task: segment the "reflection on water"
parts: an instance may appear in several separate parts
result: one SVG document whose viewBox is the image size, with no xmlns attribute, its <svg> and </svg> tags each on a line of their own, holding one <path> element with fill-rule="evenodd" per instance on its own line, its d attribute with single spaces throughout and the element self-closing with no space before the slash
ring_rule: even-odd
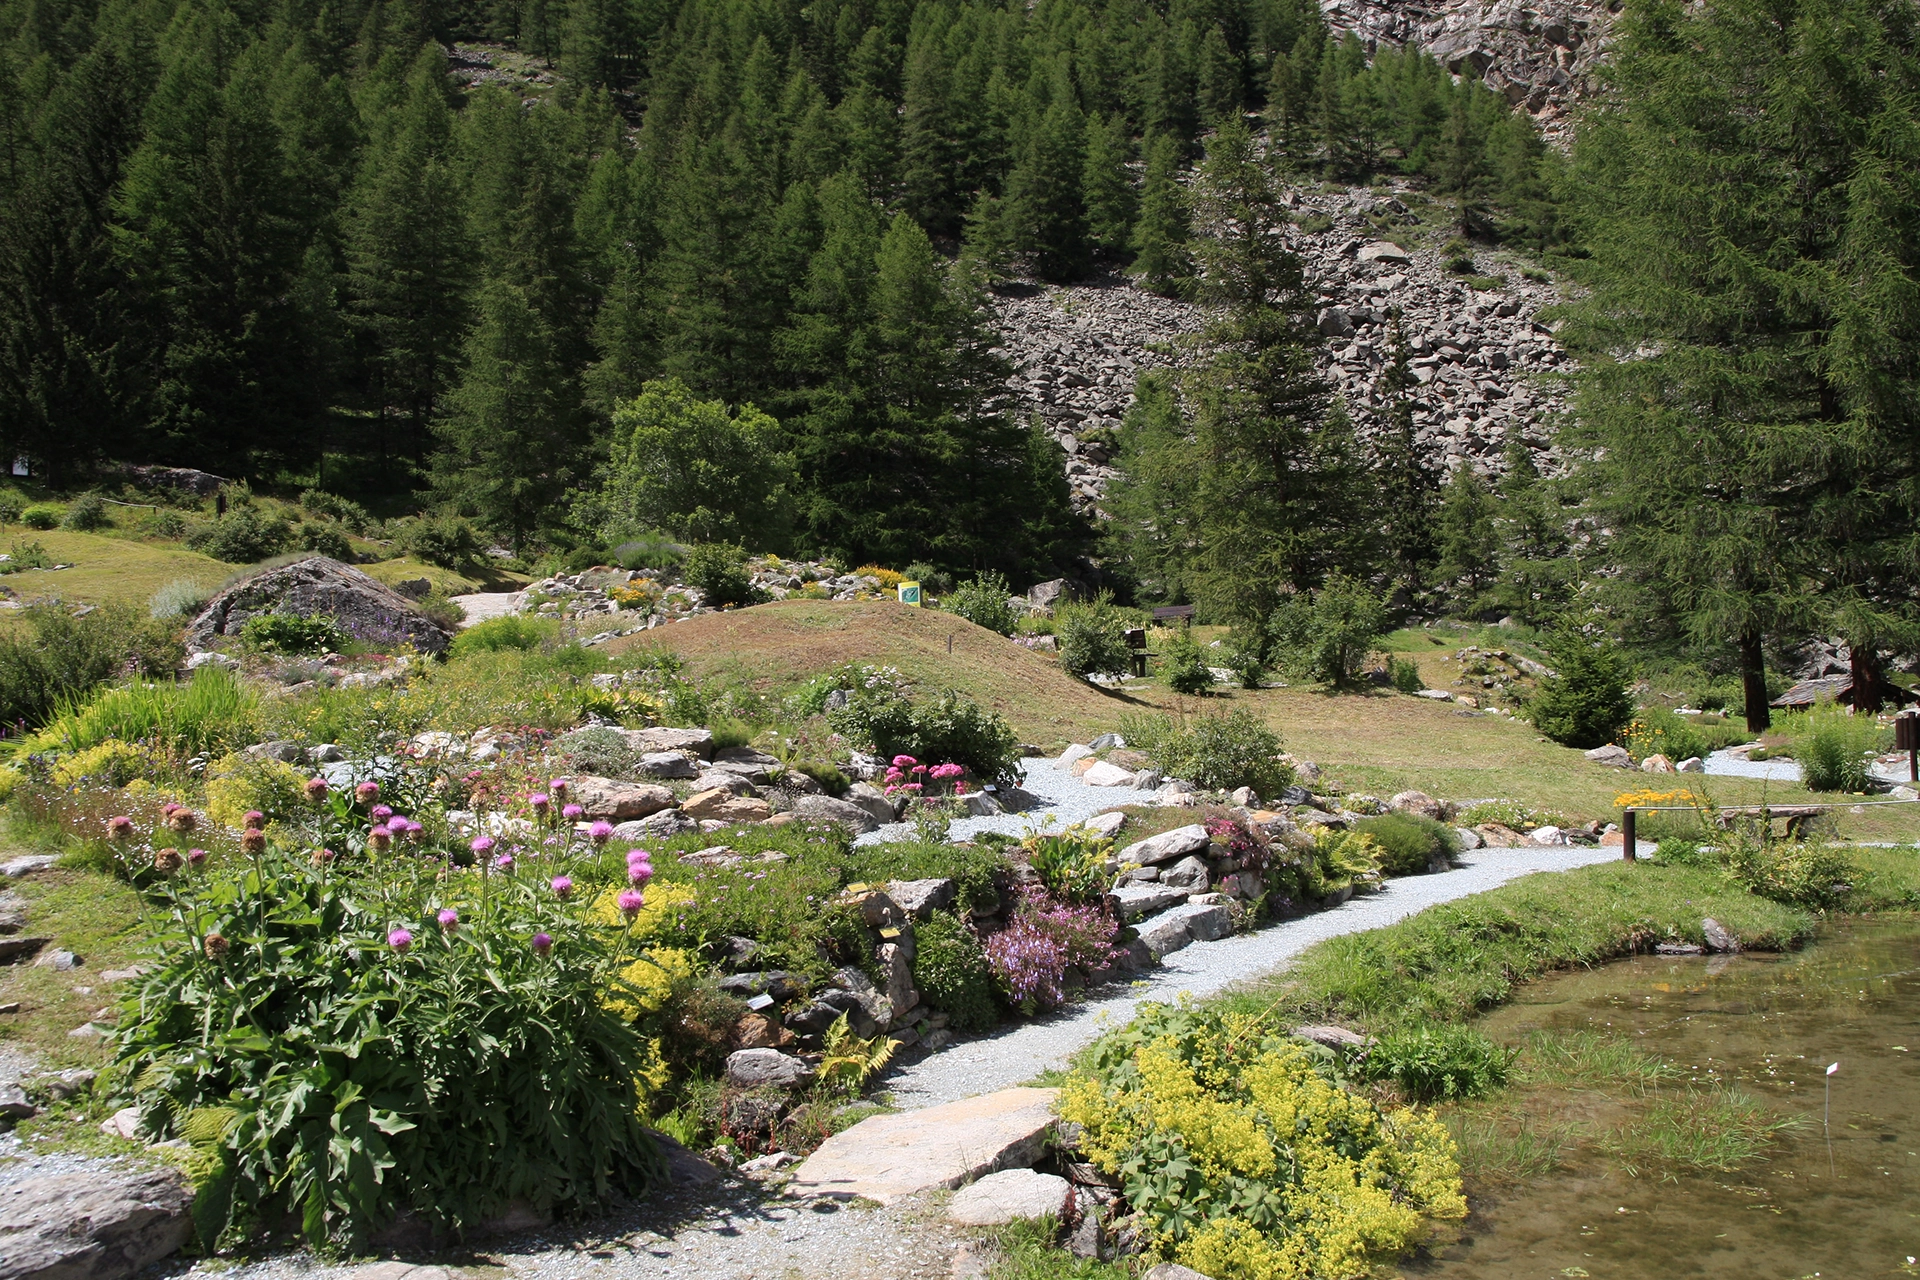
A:
<svg viewBox="0 0 1920 1280">
<path fill-rule="evenodd" d="M 1595 1280 L 1667 1280 L 1674 1277 L 1750 1280 L 1920 1275 L 1920 1138 L 1920 926 L 1910 921 L 1841 923 L 1799 955 L 1636 959 L 1524 987 L 1519 1000 L 1486 1020 L 1489 1033 L 1515 1043 L 1533 1028 L 1609 1030 L 1679 1064 L 1696 1080 L 1725 1082 L 1754 1095 L 1782 1114 L 1806 1116 L 1810 1124 L 1782 1138 L 1767 1157 L 1730 1174 L 1643 1171 L 1633 1179 L 1593 1157 L 1564 1172 L 1475 1198 L 1475 1213 L 1461 1242 L 1404 1268 L 1409 1275 L 1480 1280 L 1591 1278 Z M 1829 1143 L 1821 1125 L 1826 1065 L 1835 1062 Z"/>
</svg>

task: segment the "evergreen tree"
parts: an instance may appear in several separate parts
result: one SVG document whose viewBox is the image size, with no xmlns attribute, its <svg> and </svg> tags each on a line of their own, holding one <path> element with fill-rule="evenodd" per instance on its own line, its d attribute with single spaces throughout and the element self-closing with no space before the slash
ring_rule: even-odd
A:
<svg viewBox="0 0 1920 1280">
<path fill-rule="evenodd" d="M 903 102 L 901 174 L 905 208 L 932 234 L 955 234 L 966 205 L 958 183 L 963 177 L 961 140 L 955 133 L 956 116 L 951 95 L 952 73 L 939 32 L 928 30 L 919 32 L 908 56 Z"/>
<path fill-rule="evenodd" d="M 1106 504 L 1111 517 L 1107 530 L 1116 562 L 1129 568 L 1136 595 L 1147 600 L 1182 603 L 1192 598 L 1188 580 L 1198 549 L 1196 471 L 1191 462 L 1194 447 L 1192 431 L 1180 407 L 1176 380 L 1165 373 L 1142 374 L 1120 429 L 1119 477 L 1110 485 Z"/>
<path fill-rule="evenodd" d="M 1117 257 L 1126 253 L 1129 245 L 1136 204 L 1129 164 L 1132 149 L 1124 118 L 1117 114 L 1108 117 L 1088 116 L 1082 184 L 1089 238 L 1094 249 L 1102 254 Z"/>
<path fill-rule="evenodd" d="M 1171 293 L 1178 291 L 1192 274 L 1186 194 L 1178 183 L 1179 149 L 1176 140 L 1168 134 L 1150 136 L 1146 144 L 1147 164 L 1139 217 L 1132 230 L 1133 269 L 1143 286 L 1156 292 Z"/>
<path fill-rule="evenodd" d="M 1200 48 L 1197 89 L 1198 104 L 1202 120 L 1208 125 L 1216 128 L 1240 115 L 1243 97 L 1242 69 L 1238 58 L 1230 48 L 1224 30 L 1216 23 L 1208 28 Z"/>
<path fill-rule="evenodd" d="M 1028 131 L 1026 143 L 1009 178 L 1002 215 L 1007 221 L 1012 246 L 1029 257 L 1034 274 L 1051 281 L 1071 281 L 1085 276 L 1089 262 L 1088 225 L 1082 186 L 1085 165 L 1086 121 L 1066 88 L 1057 89 L 1054 101 Z"/>
<path fill-rule="evenodd" d="M 1413 377 L 1401 319 L 1397 311 L 1393 315 L 1392 356 L 1373 389 L 1383 405 L 1383 426 L 1375 440 L 1375 471 L 1380 510 L 1385 515 L 1384 545 L 1395 574 L 1411 591 L 1420 592 L 1437 555 L 1435 515 L 1439 491 L 1439 475 L 1426 448 L 1420 444 L 1414 421 L 1413 388 L 1418 385 Z"/>
<path fill-rule="evenodd" d="M 1613 536 L 1608 550 L 1693 642 L 1729 653 L 1744 673 L 1749 724 L 1765 725 L 1763 641 L 1815 630 L 1853 643 L 1858 706 L 1874 706 L 1881 648 L 1915 648 L 1917 612 L 1910 534 L 1920 515 L 1920 317 L 1908 300 L 1920 253 L 1920 197 L 1905 178 L 1920 105 L 1920 35 L 1910 8 L 1880 0 L 1722 0 L 1700 9 L 1655 2 L 1630 8 L 1617 28 L 1610 109 L 1587 123 L 1574 154 L 1574 202 L 1592 258 L 1583 276 L 1591 288 L 1567 334 L 1585 356 L 1577 380 L 1577 435 L 1594 510 Z"/>
<path fill-rule="evenodd" d="M 1500 536 L 1496 523 L 1497 505 L 1484 480 L 1468 465 L 1456 470 L 1445 486 L 1436 519 L 1438 578 L 1451 591 L 1458 591 L 1455 604 L 1477 609 L 1480 596 L 1499 575 Z"/>
</svg>

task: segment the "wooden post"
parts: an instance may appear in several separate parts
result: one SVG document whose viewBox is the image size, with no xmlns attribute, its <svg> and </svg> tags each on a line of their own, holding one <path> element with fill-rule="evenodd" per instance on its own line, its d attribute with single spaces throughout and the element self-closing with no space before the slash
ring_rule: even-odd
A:
<svg viewBox="0 0 1920 1280">
<path fill-rule="evenodd" d="M 1636 814 L 1633 808 L 1625 808 L 1622 815 L 1623 855 L 1625 860 L 1629 862 L 1637 861 L 1636 844 Z"/>
</svg>

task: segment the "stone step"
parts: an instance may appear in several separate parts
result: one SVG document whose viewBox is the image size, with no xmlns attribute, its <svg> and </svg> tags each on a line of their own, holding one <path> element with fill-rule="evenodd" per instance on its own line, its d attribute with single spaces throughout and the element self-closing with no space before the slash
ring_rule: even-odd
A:
<svg viewBox="0 0 1920 1280">
<path fill-rule="evenodd" d="M 1030 1167 L 1044 1154 L 1054 1118 L 1052 1107 L 1059 1090 L 1017 1087 L 916 1111 L 871 1117 L 830 1138 L 796 1170 L 786 1194 L 801 1197 L 861 1198 L 885 1205 L 923 1191 L 952 1188 L 1001 1169 Z"/>
</svg>

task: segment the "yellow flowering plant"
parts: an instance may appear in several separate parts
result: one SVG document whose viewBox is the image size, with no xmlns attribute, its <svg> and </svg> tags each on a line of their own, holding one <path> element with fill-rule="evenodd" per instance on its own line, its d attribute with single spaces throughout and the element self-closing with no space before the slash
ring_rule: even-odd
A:
<svg viewBox="0 0 1920 1280">
<path fill-rule="evenodd" d="M 1457 1152 L 1445 1125 L 1414 1109 L 1387 1110 L 1328 1079 L 1305 1047 L 1274 1034 L 1256 1017 L 1150 1003 L 1128 1027 L 1103 1038 L 1061 1091 L 1059 1114 L 1082 1128 L 1081 1150 L 1097 1167 L 1118 1179 L 1152 1251 L 1221 1280 L 1302 1280 L 1360 1275 L 1418 1241 L 1430 1220 L 1462 1218 L 1466 1211 Z"/>
</svg>

